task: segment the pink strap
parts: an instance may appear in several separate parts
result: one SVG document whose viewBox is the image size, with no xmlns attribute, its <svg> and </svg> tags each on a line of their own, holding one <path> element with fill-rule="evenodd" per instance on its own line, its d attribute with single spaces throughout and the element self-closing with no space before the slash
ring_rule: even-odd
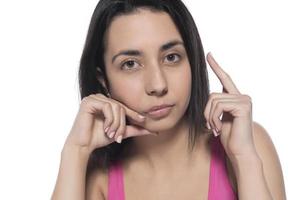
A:
<svg viewBox="0 0 300 200">
<path fill-rule="evenodd" d="M 237 199 L 236 195 L 234 192 L 233 188 L 232 188 L 228 178 L 226 166 L 226 160 L 225 158 L 226 154 L 224 149 L 220 141 L 220 137 L 217 137 L 212 139 L 211 154 L 212 152 L 211 158 L 210 171 L 209 186 L 208 200 L 233 200 Z"/>
<path fill-rule="evenodd" d="M 108 200 L 125 200 L 124 193 L 123 174 L 121 165 L 118 161 L 111 166 L 109 170 L 108 187 L 109 187 L 108 194 Z"/>
<path fill-rule="evenodd" d="M 220 137 L 214 138 L 213 136 L 211 147 L 211 154 L 209 182 L 208 200 L 234 200 L 238 199 L 232 188 L 227 175 L 226 164 L 225 156 L 226 156 L 224 149 L 220 141 Z M 120 162 L 116 162 L 109 168 L 108 187 L 108 200 L 125 200 L 122 166 Z"/>
</svg>

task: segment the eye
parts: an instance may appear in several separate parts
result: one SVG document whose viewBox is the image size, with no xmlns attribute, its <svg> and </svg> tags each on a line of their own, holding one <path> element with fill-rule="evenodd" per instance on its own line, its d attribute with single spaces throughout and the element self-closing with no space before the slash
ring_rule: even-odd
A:
<svg viewBox="0 0 300 200">
<path fill-rule="evenodd" d="M 178 60 L 182 57 L 178 54 L 172 53 L 174 54 L 170 54 L 166 56 L 167 60 L 168 60 L 175 63 L 178 62 Z M 178 58 L 178 59 L 176 62 L 176 55 Z"/>
<path fill-rule="evenodd" d="M 129 60 L 127 61 L 122 64 L 121 63 L 121 68 L 122 70 L 125 66 L 126 67 L 130 70 L 134 67 L 134 63 L 137 63 L 133 60 Z"/>
</svg>

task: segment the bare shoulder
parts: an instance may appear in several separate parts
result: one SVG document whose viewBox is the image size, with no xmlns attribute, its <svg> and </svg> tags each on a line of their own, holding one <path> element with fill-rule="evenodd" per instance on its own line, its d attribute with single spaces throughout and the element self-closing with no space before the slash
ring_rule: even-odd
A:
<svg viewBox="0 0 300 200">
<path fill-rule="evenodd" d="M 107 173 L 105 170 L 101 169 L 96 169 L 87 177 L 86 186 L 86 200 L 105 200 L 105 191 L 107 179 Z"/>
<path fill-rule="evenodd" d="M 279 158 L 275 147 L 270 136 L 265 128 L 257 122 L 253 122 L 253 136 L 256 149 L 259 156 L 262 161 L 265 178 L 268 185 L 270 191 L 274 198 L 275 199 L 286 199 L 284 183 L 283 174 L 281 167 L 280 160 Z"/>
<path fill-rule="evenodd" d="M 275 199 L 286 199 L 285 189 L 282 169 L 281 168 L 280 160 L 277 153 L 276 149 L 269 134 L 265 128 L 257 122 L 253 122 L 253 136 L 256 149 L 259 156 L 262 161 L 265 178 L 268 185 L 270 191 L 274 198 Z M 237 193 L 237 182 L 233 167 L 228 157 L 226 157 L 226 161 L 229 177 L 233 188 Z"/>
</svg>

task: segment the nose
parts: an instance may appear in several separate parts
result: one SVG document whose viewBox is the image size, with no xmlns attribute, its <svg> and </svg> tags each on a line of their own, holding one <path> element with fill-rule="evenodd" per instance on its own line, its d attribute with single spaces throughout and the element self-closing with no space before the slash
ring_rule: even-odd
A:
<svg viewBox="0 0 300 200">
<path fill-rule="evenodd" d="M 149 69 L 146 74 L 147 80 L 146 88 L 147 94 L 153 96 L 153 95 L 157 96 L 161 96 L 165 95 L 168 91 L 167 82 L 165 75 L 166 75 L 164 71 L 161 69 L 159 65 L 156 65 L 152 67 L 149 67 Z"/>
</svg>

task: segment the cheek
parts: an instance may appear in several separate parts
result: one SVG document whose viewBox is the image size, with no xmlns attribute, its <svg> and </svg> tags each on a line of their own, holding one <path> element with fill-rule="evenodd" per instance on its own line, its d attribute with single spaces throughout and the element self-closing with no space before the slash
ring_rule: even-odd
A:
<svg viewBox="0 0 300 200">
<path fill-rule="evenodd" d="M 130 108 L 135 109 L 139 108 L 139 104 L 137 104 L 141 101 L 137 101 L 137 96 L 142 96 L 143 90 L 142 86 L 140 81 L 132 78 L 119 78 L 117 77 L 113 80 L 111 80 L 111 92 L 112 98 L 122 103 Z"/>
<path fill-rule="evenodd" d="M 179 101 L 185 103 L 189 101 L 191 90 L 191 73 L 190 66 L 188 65 L 182 70 L 178 71 L 174 77 L 172 78 L 173 82 L 171 85 L 173 85 L 173 89 L 175 93 L 176 91 L 176 95 L 179 99 Z"/>
</svg>

